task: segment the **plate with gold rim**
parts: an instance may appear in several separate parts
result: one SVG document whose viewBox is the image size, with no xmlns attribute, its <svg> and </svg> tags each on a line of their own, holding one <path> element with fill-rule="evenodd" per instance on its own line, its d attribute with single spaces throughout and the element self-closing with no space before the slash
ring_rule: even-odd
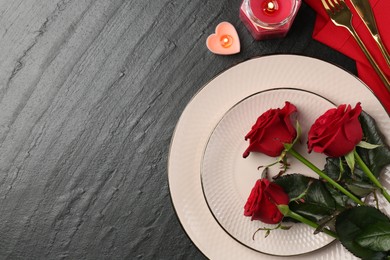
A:
<svg viewBox="0 0 390 260">
<path fill-rule="evenodd" d="M 314 251 L 327 245 L 332 242 L 333 238 L 321 233 L 313 236 L 313 229 L 305 225 L 288 223 L 284 225 L 291 226 L 289 230 L 274 229 L 266 238 L 263 232 L 255 232 L 260 228 L 273 228 L 277 226 L 263 223 L 259 221 L 252 221 L 247 217 L 243 217 L 243 208 L 255 181 L 261 178 L 262 169 L 258 167 L 272 164 L 279 160 L 259 153 L 251 153 L 247 158 L 243 158 L 243 153 L 249 144 L 243 138 L 256 121 L 259 115 L 272 108 L 282 108 L 287 101 L 296 106 L 298 111 L 296 115 L 302 130 L 300 141 L 296 143 L 295 149 L 316 165 L 325 165 L 325 156 L 314 153 L 308 153 L 306 146 L 308 129 L 315 120 L 327 110 L 335 106 L 326 99 L 313 93 L 303 90 L 287 88 L 281 88 L 263 91 L 250 96 L 241 101 L 228 110 L 214 129 L 206 146 L 201 165 L 201 179 L 204 195 L 209 208 L 216 220 L 227 233 L 239 242 L 252 249 L 267 254 L 283 256 L 298 255 Z M 307 176 L 318 178 L 315 174 L 301 163 L 293 158 L 288 158 L 289 168 L 286 173 L 301 173 Z M 268 168 L 269 179 L 280 172 L 279 163 Z"/>
<path fill-rule="evenodd" d="M 304 91 L 323 98 L 335 104 L 349 103 L 354 104 L 361 102 L 363 109 L 374 117 L 378 125 L 383 133 L 390 133 L 390 122 L 387 113 L 375 96 L 358 78 L 336 66 L 320 60 L 302 56 L 292 55 L 273 55 L 253 59 L 239 64 L 227 70 L 216 77 L 203 87 L 192 99 L 184 110 L 176 126 L 171 143 L 168 162 L 168 176 L 171 199 L 177 215 L 187 235 L 204 255 L 211 259 L 267 259 L 282 259 L 287 257 L 291 259 L 357 259 L 338 242 L 332 243 L 301 255 L 296 255 L 296 252 L 286 252 L 279 256 L 263 250 L 258 250 L 245 245 L 226 230 L 218 221 L 210 208 L 203 192 L 201 174 L 204 153 L 211 137 L 218 124 L 227 112 L 240 102 L 257 93 L 284 88 L 289 88 L 298 91 Z M 390 177 L 385 177 L 381 182 L 389 188 Z M 379 200 L 380 206 L 385 206 L 385 201 Z M 283 248 L 281 243 L 278 248 Z M 386 136 L 387 142 L 390 137 Z"/>
</svg>

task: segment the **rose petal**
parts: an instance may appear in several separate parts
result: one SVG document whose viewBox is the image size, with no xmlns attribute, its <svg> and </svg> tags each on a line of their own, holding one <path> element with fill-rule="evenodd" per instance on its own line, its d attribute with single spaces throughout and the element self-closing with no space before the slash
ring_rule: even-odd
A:
<svg viewBox="0 0 390 260">
<path fill-rule="evenodd" d="M 363 134 L 361 126 L 358 118 L 362 110 L 360 103 L 357 103 L 353 110 L 350 105 L 343 104 L 334 109 L 329 110 L 319 117 L 311 127 L 308 133 L 308 150 L 309 152 L 313 151 L 323 153 L 331 157 L 339 157 L 345 155 L 353 150 L 356 145 L 361 141 Z"/>
</svg>

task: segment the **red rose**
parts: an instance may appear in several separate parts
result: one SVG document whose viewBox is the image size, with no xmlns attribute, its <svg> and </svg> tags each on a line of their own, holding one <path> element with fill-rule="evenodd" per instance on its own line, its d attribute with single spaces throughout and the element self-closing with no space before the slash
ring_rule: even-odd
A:
<svg viewBox="0 0 390 260">
<path fill-rule="evenodd" d="M 265 112 L 259 117 L 249 133 L 245 136 L 245 140 L 249 139 L 250 141 L 249 147 L 244 151 L 243 157 L 246 158 L 250 152 L 260 152 L 272 157 L 276 157 L 280 155 L 284 149 L 284 143 L 292 143 L 297 134 L 295 129 L 291 121 L 290 116 L 297 111 L 296 107 L 289 102 L 285 102 L 285 106 L 281 109 L 271 109 Z"/>
<path fill-rule="evenodd" d="M 344 104 L 336 108 L 331 109 L 317 119 L 310 129 L 308 135 L 308 149 L 310 153 L 313 150 L 319 153 L 323 153 L 331 157 L 338 157 L 343 156 L 351 152 L 358 143 L 362 140 L 363 136 L 361 125 L 358 119 L 362 109 L 358 102 L 353 110 L 349 104 L 348 106 Z"/>
<path fill-rule="evenodd" d="M 278 223 L 283 219 L 283 215 L 276 206 L 279 205 L 288 205 L 289 201 L 289 197 L 285 192 L 282 187 L 266 179 L 259 179 L 256 183 L 252 190 L 246 203 L 244 207 L 244 216 L 251 216 L 251 220 L 259 220 L 265 223 L 272 224 Z"/>
</svg>

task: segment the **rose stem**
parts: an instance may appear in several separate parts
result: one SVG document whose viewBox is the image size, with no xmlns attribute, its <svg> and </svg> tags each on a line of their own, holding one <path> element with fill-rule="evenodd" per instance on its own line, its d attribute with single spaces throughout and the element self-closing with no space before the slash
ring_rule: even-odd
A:
<svg viewBox="0 0 390 260">
<path fill-rule="evenodd" d="M 360 167 L 369 179 L 379 188 L 380 188 L 382 195 L 386 198 L 389 203 L 390 201 L 390 195 L 379 181 L 374 175 L 364 162 L 360 156 L 355 149 L 354 154 L 356 161 Z"/>
<path fill-rule="evenodd" d="M 283 215 L 294 219 L 300 222 L 308 225 L 316 229 L 320 226 L 316 223 L 294 212 L 289 209 L 288 205 L 278 205 L 279 210 L 280 210 Z M 323 228 L 321 231 L 334 238 L 338 239 L 338 237 L 336 233 L 326 228 Z"/>
<path fill-rule="evenodd" d="M 328 176 L 313 164 L 297 152 L 292 148 L 287 151 L 293 156 L 304 164 L 311 169 L 316 173 L 322 178 L 328 182 L 355 202 L 360 205 L 364 205 L 364 203 L 354 195 L 347 190 L 335 181 Z"/>
</svg>

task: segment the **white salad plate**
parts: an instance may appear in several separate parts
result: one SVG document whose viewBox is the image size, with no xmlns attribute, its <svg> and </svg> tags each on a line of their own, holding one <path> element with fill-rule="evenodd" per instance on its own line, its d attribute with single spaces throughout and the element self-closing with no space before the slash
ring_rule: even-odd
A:
<svg viewBox="0 0 390 260">
<path fill-rule="evenodd" d="M 315 119 L 329 108 L 342 104 L 350 104 L 354 107 L 357 102 L 361 102 L 363 109 L 373 116 L 388 143 L 390 130 L 389 116 L 374 94 L 356 77 L 338 67 L 323 61 L 307 57 L 292 55 L 273 55 L 250 60 L 237 65 L 225 71 L 204 86 L 192 99 L 183 112 L 177 124 L 171 143 L 168 165 L 168 174 L 170 193 L 175 210 L 185 231 L 193 242 L 205 256 L 211 259 L 287 259 L 356 259 L 342 245 L 323 234 L 313 235 L 311 229 L 301 224 L 294 224 L 293 228 L 287 231 L 279 230 L 273 231 L 266 239 L 261 233 L 257 233 L 253 241 L 252 236 L 256 229 L 267 225 L 243 216 L 243 207 L 256 179 L 260 178 L 261 172 L 257 171 L 257 166 L 269 164 L 274 159 L 264 155 L 251 153 L 246 159 L 241 158 L 247 144 L 243 138 L 260 114 L 271 108 L 283 107 L 285 101 L 289 101 L 298 107 L 298 120 L 302 127 L 304 136 Z M 325 157 L 317 154 L 306 154 L 305 139 L 298 150 L 322 169 Z M 292 167 L 295 172 L 313 176 L 311 172 L 292 159 Z M 384 175 L 382 182 L 386 187 L 390 187 L 390 178 Z M 277 173 L 277 168 L 271 169 L 271 174 Z M 380 199 L 380 205 L 385 206 L 384 200 Z M 386 207 L 385 212 L 390 212 Z"/>
<path fill-rule="evenodd" d="M 260 115 L 271 108 L 282 108 L 287 101 L 296 106 L 298 111 L 295 115 L 301 127 L 302 131 L 299 142 L 293 148 L 316 165 L 325 165 L 325 156 L 317 153 L 308 154 L 306 146 L 308 130 L 313 122 L 327 110 L 335 107 L 331 102 L 315 94 L 301 90 L 284 88 L 263 91 L 244 99 L 234 106 L 225 114 L 212 133 L 206 147 L 201 166 L 201 179 L 205 197 L 210 209 L 217 221 L 225 231 L 242 244 L 260 252 L 275 255 L 296 255 L 310 252 L 323 247 L 334 240 L 326 234 L 313 235 L 313 229 L 306 225 L 286 223 L 285 226 L 293 226 L 288 230 L 273 230 L 269 236 L 265 237 L 263 232 L 257 232 L 256 237 L 252 235 L 260 228 L 271 228 L 275 226 L 262 223 L 243 216 L 243 209 L 246 201 L 256 181 L 261 178 L 262 169 L 258 169 L 259 166 L 264 166 L 274 163 L 279 158 L 272 158 L 260 153 L 251 153 L 247 158 L 243 159 L 243 153 L 249 144 L 244 138 Z M 289 168 L 286 173 L 300 173 L 317 179 L 317 175 L 298 161 L 288 158 Z M 277 164 L 268 168 L 269 178 L 279 173 L 281 165 Z"/>
</svg>

